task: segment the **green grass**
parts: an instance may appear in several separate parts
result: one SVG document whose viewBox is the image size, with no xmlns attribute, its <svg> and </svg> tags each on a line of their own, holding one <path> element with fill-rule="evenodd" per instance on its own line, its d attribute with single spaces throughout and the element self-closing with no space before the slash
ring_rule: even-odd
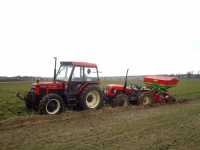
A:
<svg viewBox="0 0 200 150">
<path fill-rule="evenodd" d="M 18 99 L 15 95 L 17 91 L 21 92 L 22 94 L 29 90 L 31 87 L 31 82 L 10 82 L 6 83 L 0 83 L 0 120 L 4 120 L 13 117 L 28 115 L 31 115 L 35 113 L 29 112 L 27 111 L 25 107 L 23 102 Z M 176 96 L 178 100 L 193 99 L 200 98 L 200 80 L 183 80 L 185 81 L 180 81 L 180 82 L 177 87 L 171 89 L 172 94 Z M 122 81 L 103 81 L 101 86 L 105 86 L 107 84 L 112 83 L 123 84 Z M 141 84 L 141 82 L 139 81 L 134 81 L 138 84 Z"/>
<path fill-rule="evenodd" d="M 26 94 L 24 93 L 29 90 L 31 86 L 31 82 L 9 82 L 7 83 L 0 83 L 0 120 L 3 120 L 12 117 L 28 115 L 31 114 L 25 108 L 24 103 L 21 101 L 15 96 L 18 91 L 22 93 L 22 94 Z"/>
<path fill-rule="evenodd" d="M 177 87 L 173 88 L 170 90 L 177 98 L 181 100 L 182 99 L 193 99 L 200 98 L 200 80 L 183 80 L 185 81 L 180 81 Z"/>
</svg>

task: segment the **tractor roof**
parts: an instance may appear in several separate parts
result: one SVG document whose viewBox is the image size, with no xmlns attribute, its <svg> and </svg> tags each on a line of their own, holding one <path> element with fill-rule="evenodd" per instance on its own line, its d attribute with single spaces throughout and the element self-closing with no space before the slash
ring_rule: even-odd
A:
<svg viewBox="0 0 200 150">
<path fill-rule="evenodd" d="M 97 65 L 93 63 L 83 62 L 69 61 L 61 61 L 60 64 L 63 65 L 73 65 L 80 66 L 93 68 L 97 67 Z"/>
</svg>

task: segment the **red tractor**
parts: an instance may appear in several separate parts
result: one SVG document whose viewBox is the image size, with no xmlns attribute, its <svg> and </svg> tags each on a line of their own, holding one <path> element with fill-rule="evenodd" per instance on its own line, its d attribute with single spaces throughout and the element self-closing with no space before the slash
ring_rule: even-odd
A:
<svg viewBox="0 0 200 150">
<path fill-rule="evenodd" d="M 104 92 L 105 96 L 104 100 L 105 98 L 106 103 L 111 104 L 112 107 L 121 106 L 126 106 L 130 104 L 136 104 L 140 101 L 139 100 L 141 93 L 145 91 L 145 89 L 135 84 L 132 84 L 131 82 L 130 86 L 126 85 L 128 84 L 128 72 L 129 70 L 127 69 L 124 85 L 116 84 L 109 84 L 106 86 Z"/>
<path fill-rule="evenodd" d="M 17 97 L 24 100 L 27 108 L 32 110 L 38 111 L 42 114 L 56 114 L 60 113 L 64 111 L 66 107 L 71 108 L 78 106 L 84 109 L 98 109 L 103 105 L 102 96 L 103 95 L 99 85 L 100 83 L 98 73 L 98 69 L 96 64 L 84 62 L 60 62 L 60 66 L 57 72 L 56 69 L 56 65 L 57 59 L 55 58 L 54 80 L 51 82 L 37 82 L 32 84 L 32 87 L 25 97 L 22 97 L 18 92 Z"/>
</svg>

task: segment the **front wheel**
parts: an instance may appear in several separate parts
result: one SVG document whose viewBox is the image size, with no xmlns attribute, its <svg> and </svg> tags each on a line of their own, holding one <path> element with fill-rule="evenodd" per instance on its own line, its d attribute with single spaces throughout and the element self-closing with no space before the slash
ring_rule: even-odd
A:
<svg viewBox="0 0 200 150">
<path fill-rule="evenodd" d="M 102 98 L 102 94 L 101 89 L 97 86 L 89 86 L 85 88 L 80 97 L 80 99 L 81 105 L 83 109 L 97 109 L 101 107 L 102 107 L 103 103 Z"/>
<path fill-rule="evenodd" d="M 128 96 L 124 94 L 120 94 L 116 96 L 112 101 L 112 107 L 116 107 L 120 106 L 123 107 L 127 107 L 129 103 L 128 98 Z"/>
<path fill-rule="evenodd" d="M 64 111 L 65 107 L 65 105 L 63 101 L 62 97 L 58 96 L 60 95 L 54 94 L 49 94 L 45 96 L 44 96 L 40 102 L 39 107 L 39 112 L 42 114 L 46 114 L 53 115 L 58 114 Z"/>
</svg>

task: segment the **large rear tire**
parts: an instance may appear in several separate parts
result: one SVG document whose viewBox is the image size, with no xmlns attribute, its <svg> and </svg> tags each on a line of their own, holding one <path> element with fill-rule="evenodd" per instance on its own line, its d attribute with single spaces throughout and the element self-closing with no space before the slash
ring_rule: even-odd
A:
<svg viewBox="0 0 200 150">
<path fill-rule="evenodd" d="M 120 106 L 123 107 L 127 107 L 129 105 L 128 96 L 124 94 L 121 94 L 117 95 L 114 99 L 113 97 L 112 103 L 112 107 L 116 107 Z"/>
<path fill-rule="evenodd" d="M 40 102 L 39 107 L 39 111 L 41 114 L 45 114 L 52 115 L 58 114 L 64 111 L 65 109 L 65 105 L 63 100 L 62 97 L 59 96 L 59 95 L 51 93 L 52 94 L 49 94 L 43 97 L 41 101 Z"/>
<path fill-rule="evenodd" d="M 101 90 L 100 87 L 99 87 L 95 85 L 91 85 L 93 86 L 89 86 L 85 88 L 80 97 L 80 103 L 82 108 L 85 109 L 98 109 L 102 107 L 103 106 L 103 102 L 102 97 L 103 95 Z"/>
</svg>

